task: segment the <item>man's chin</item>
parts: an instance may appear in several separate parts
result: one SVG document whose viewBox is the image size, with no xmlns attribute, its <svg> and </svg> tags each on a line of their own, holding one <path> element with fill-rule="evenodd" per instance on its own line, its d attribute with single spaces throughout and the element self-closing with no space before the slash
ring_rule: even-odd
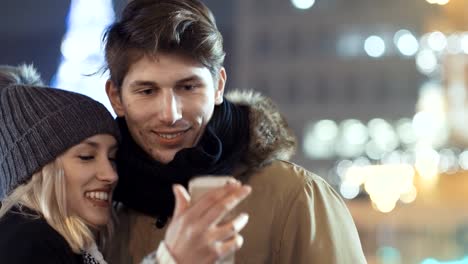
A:
<svg viewBox="0 0 468 264">
<path fill-rule="evenodd" d="M 177 152 L 181 150 L 178 150 L 180 149 L 172 151 L 168 151 L 161 153 L 155 153 L 152 155 L 151 155 L 153 159 L 161 163 L 166 164 L 170 163 L 174 158 Z"/>
</svg>

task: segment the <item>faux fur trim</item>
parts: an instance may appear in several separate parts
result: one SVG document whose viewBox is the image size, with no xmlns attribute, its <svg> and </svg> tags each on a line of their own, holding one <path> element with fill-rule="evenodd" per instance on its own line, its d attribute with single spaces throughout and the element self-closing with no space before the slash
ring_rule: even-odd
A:
<svg viewBox="0 0 468 264">
<path fill-rule="evenodd" d="M 249 116 L 250 120 L 250 141 L 246 158 L 247 166 L 252 166 L 259 167 L 276 159 L 289 160 L 295 152 L 297 143 L 294 135 L 288 125 L 285 119 L 280 113 L 272 100 L 264 96 L 257 92 L 251 91 L 233 91 L 226 94 L 226 98 L 233 103 L 240 105 L 247 105 L 250 110 Z"/>
</svg>

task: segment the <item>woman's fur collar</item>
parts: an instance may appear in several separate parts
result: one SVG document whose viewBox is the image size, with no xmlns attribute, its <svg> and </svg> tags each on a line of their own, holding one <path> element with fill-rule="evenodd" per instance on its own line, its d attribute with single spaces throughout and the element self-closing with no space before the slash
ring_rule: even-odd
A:
<svg viewBox="0 0 468 264">
<path fill-rule="evenodd" d="M 260 167 L 276 159 L 285 160 L 289 160 L 296 150 L 296 139 L 283 116 L 279 112 L 277 108 L 271 100 L 254 91 L 234 91 L 227 94 L 226 97 L 229 101 L 239 105 L 246 105 L 249 107 L 250 131 L 250 140 L 248 148 L 248 152 L 245 160 L 247 167 Z"/>
</svg>

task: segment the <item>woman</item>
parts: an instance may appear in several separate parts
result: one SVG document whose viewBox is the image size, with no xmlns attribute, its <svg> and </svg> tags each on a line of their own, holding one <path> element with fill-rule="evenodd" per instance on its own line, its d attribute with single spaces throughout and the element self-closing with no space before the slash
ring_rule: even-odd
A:
<svg viewBox="0 0 468 264">
<path fill-rule="evenodd" d="M 16 67 L 0 66 L 0 197 L 1 201 L 0 216 L 0 261 L 6 263 L 106 263 L 99 249 L 112 232 L 112 192 L 118 179 L 114 162 L 119 136 L 116 124 L 104 106 L 88 97 L 74 93 L 40 86 L 40 78 L 32 67 L 24 66 Z M 145 260 L 150 262 L 171 263 L 179 259 L 188 259 L 206 262 L 213 262 L 240 248 L 242 241 L 238 233 L 246 223 L 246 217 L 242 215 L 230 222 L 221 226 L 216 223 L 235 205 L 249 194 L 251 188 L 234 183 L 223 188 L 210 192 L 190 208 L 188 194 L 182 186 L 175 186 L 176 208 L 164 242 Z"/>
</svg>

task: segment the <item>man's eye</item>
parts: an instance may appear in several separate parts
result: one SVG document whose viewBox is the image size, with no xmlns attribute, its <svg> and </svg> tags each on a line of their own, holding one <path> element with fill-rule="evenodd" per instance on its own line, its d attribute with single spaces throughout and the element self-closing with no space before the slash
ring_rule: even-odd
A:
<svg viewBox="0 0 468 264">
<path fill-rule="evenodd" d="M 77 157 L 79 157 L 79 159 L 81 159 L 83 161 L 89 161 L 94 159 L 94 156 L 90 155 L 81 155 Z"/>
<path fill-rule="evenodd" d="M 186 91 L 190 91 L 196 89 L 197 86 L 195 85 L 185 85 L 181 86 L 182 89 Z"/>
<path fill-rule="evenodd" d="M 144 89 L 146 90 L 141 90 L 140 93 L 146 95 L 151 95 L 153 93 L 153 89 Z"/>
</svg>

